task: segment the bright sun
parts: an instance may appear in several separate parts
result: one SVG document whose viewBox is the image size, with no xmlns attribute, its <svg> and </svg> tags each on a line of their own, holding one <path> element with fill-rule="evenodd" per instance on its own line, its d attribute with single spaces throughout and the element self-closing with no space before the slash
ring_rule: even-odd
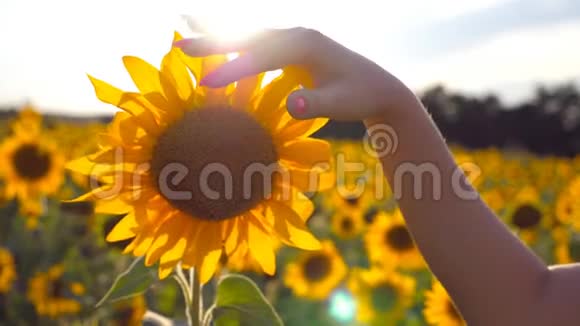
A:
<svg viewBox="0 0 580 326">
<path fill-rule="evenodd" d="M 246 39 L 263 29 L 258 24 L 258 22 L 246 19 L 244 20 L 226 15 L 219 18 L 215 17 L 211 17 L 211 19 L 207 19 L 183 15 L 183 18 L 192 32 L 200 36 L 203 35 L 210 36 L 219 40 L 229 42 Z"/>
</svg>

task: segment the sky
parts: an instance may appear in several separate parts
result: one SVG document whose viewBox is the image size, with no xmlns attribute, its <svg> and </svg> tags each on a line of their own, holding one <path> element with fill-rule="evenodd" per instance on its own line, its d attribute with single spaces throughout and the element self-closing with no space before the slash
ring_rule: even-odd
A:
<svg viewBox="0 0 580 326">
<path fill-rule="evenodd" d="M 287 2 L 260 0 L 207 1 L 183 0 L 152 1 L 148 0 L 51 1 L 29 0 L 3 0 L 0 4 L 0 106 L 30 103 L 46 113 L 62 112 L 72 115 L 112 114 L 116 109 L 97 100 L 86 73 L 126 90 L 136 90 L 123 67 L 121 58 L 125 55 L 138 56 L 157 66 L 170 46 L 173 32 L 177 30 L 186 36 L 192 34 L 180 15 L 190 15 L 204 23 L 208 29 L 226 37 L 236 37 L 260 28 L 303 26 L 317 29 L 354 50 L 366 56 L 396 75 L 417 92 L 440 83 L 449 89 L 474 94 L 498 93 L 505 103 L 516 103 L 527 98 L 539 83 L 550 85 L 574 80 L 580 82 L 580 0 L 450 0 L 429 1 L 419 0 L 360 0 L 354 1 L 298 0 Z"/>
</svg>

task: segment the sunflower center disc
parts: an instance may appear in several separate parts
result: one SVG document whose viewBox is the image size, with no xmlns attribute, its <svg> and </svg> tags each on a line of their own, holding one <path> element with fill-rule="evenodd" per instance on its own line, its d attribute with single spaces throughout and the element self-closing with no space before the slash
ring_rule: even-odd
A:
<svg viewBox="0 0 580 326">
<path fill-rule="evenodd" d="M 136 310 L 132 307 L 124 307 L 124 308 L 116 310 L 113 315 L 112 319 L 118 323 L 118 325 L 130 325 L 132 320 L 132 317 Z"/>
<path fill-rule="evenodd" d="M 521 229 L 527 229 L 535 227 L 540 221 L 542 216 L 540 212 L 534 207 L 530 205 L 523 205 L 517 209 L 513 216 L 512 220 L 514 225 Z"/>
<path fill-rule="evenodd" d="M 12 160 L 16 172 L 21 178 L 33 181 L 44 177 L 49 171 L 51 164 L 50 156 L 46 153 L 42 152 L 35 144 L 25 144 L 18 148 L 13 155 Z"/>
<path fill-rule="evenodd" d="M 182 119 L 170 126 L 159 138 L 152 157 L 151 166 L 160 193 L 176 208 L 194 217 L 210 220 L 221 220 L 234 217 L 254 207 L 271 193 L 272 173 L 276 168 L 277 158 L 272 137 L 254 118 L 245 111 L 225 108 L 202 108 L 186 112 Z"/>
<path fill-rule="evenodd" d="M 368 224 L 372 224 L 374 221 L 378 213 L 378 211 L 376 208 L 372 208 L 365 212 L 364 217 L 366 223 Z"/>
<path fill-rule="evenodd" d="M 54 280 L 51 285 L 51 289 L 50 294 L 52 298 L 58 298 L 63 297 L 64 289 L 65 291 L 65 286 L 62 280 L 58 279 L 56 280 Z"/>
<path fill-rule="evenodd" d="M 401 251 L 410 249 L 414 247 L 413 241 L 406 227 L 402 225 L 398 225 L 400 226 L 395 226 L 387 231 L 385 234 L 385 240 L 388 246 Z"/>
<path fill-rule="evenodd" d="M 354 223 L 350 216 L 345 216 L 341 221 L 341 230 L 348 233 L 352 231 L 354 227 Z"/>
<path fill-rule="evenodd" d="M 305 261 L 303 269 L 304 274 L 306 278 L 310 281 L 318 281 L 326 277 L 330 271 L 330 260 L 326 255 L 318 254 L 310 257 Z"/>
</svg>

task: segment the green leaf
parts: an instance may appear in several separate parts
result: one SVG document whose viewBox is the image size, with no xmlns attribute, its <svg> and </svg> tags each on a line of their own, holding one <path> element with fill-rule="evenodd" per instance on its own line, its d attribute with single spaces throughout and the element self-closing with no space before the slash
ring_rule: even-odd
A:
<svg viewBox="0 0 580 326">
<path fill-rule="evenodd" d="M 113 302 L 133 297 L 144 292 L 158 279 L 155 268 L 145 266 L 142 261 L 142 257 L 141 257 L 134 260 L 128 268 L 116 278 L 113 284 L 101 300 L 97 303 L 96 307 L 101 307 L 104 303 Z"/>
<path fill-rule="evenodd" d="M 216 326 L 283 326 L 282 321 L 252 280 L 244 276 L 235 274 L 231 274 L 222 278 L 218 284 L 215 308 L 213 310 L 213 315 Z"/>
</svg>

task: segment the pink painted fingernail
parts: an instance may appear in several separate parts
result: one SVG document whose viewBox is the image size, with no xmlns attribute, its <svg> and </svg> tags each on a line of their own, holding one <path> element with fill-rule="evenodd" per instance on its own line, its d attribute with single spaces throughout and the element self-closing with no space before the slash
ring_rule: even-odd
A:
<svg viewBox="0 0 580 326">
<path fill-rule="evenodd" d="M 172 43 L 174 47 L 182 48 L 190 44 L 191 44 L 192 40 L 190 39 L 182 39 Z"/>
<path fill-rule="evenodd" d="M 295 101 L 296 106 L 295 111 L 297 114 L 301 115 L 305 114 L 306 110 L 306 103 L 304 98 L 302 97 L 297 97 Z"/>
<path fill-rule="evenodd" d="M 209 73 L 203 78 L 201 80 L 199 84 L 201 86 L 215 87 L 218 85 L 216 85 L 219 80 L 218 81 L 218 76 L 215 75 L 217 74 Z"/>
</svg>

